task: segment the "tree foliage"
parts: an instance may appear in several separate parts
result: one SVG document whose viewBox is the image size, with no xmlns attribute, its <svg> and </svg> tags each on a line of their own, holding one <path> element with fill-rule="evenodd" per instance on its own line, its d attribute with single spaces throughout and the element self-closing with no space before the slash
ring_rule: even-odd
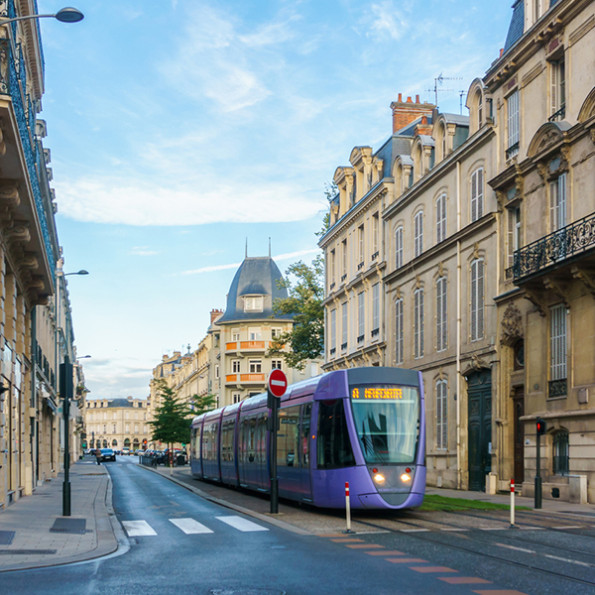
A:
<svg viewBox="0 0 595 595">
<path fill-rule="evenodd" d="M 187 443 L 190 439 L 190 424 L 193 417 L 210 409 L 214 403 L 215 399 L 213 395 L 202 396 L 194 395 L 190 404 L 179 400 L 174 389 L 170 388 L 164 379 L 155 380 L 156 392 L 161 403 L 155 410 L 154 420 L 148 422 L 152 427 L 152 439 L 168 444 L 181 443 Z"/>
<path fill-rule="evenodd" d="M 311 267 L 301 261 L 291 265 L 287 270 L 283 285 L 288 291 L 288 297 L 276 300 L 272 307 L 277 316 L 289 315 L 293 317 L 293 329 L 282 334 L 274 340 L 269 351 L 269 355 L 277 355 L 282 357 L 288 366 L 300 370 L 304 368 L 307 360 L 316 359 L 323 353 L 324 345 L 324 310 L 323 306 L 324 292 L 324 262 L 321 254 L 313 260 Z M 281 350 L 287 345 L 292 349 L 288 352 Z M 295 281 L 291 282 L 292 277 Z"/>
</svg>

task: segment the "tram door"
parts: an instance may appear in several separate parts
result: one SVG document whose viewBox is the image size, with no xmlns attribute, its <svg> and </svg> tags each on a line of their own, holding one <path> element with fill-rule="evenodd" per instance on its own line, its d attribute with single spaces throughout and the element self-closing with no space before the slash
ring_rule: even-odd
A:
<svg viewBox="0 0 595 595">
<path fill-rule="evenodd" d="M 468 389 L 468 413 L 469 421 L 468 425 L 469 477 L 469 489 L 476 491 L 485 491 L 485 477 L 491 470 L 491 409 L 492 400 L 491 373 L 488 369 L 467 375 Z"/>
</svg>

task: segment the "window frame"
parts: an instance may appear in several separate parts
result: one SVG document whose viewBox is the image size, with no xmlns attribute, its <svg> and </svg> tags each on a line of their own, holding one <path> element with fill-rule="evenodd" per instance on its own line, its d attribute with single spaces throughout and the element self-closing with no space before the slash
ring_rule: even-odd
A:
<svg viewBox="0 0 595 595">
<path fill-rule="evenodd" d="M 471 342 L 480 340 L 484 338 L 485 328 L 485 262 L 483 258 L 479 257 L 472 261 L 470 267 L 470 326 L 469 333 Z"/>
<path fill-rule="evenodd" d="M 446 350 L 448 345 L 447 328 L 448 313 L 447 312 L 447 280 L 445 276 L 441 276 L 436 281 L 436 351 L 439 352 Z"/>
<path fill-rule="evenodd" d="M 436 424 L 435 428 L 436 434 L 436 450 L 448 450 L 448 383 L 447 379 L 438 379 L 435 384 L 436 398 Z"/>
<path fill-rule="evenodd" d="M 414 296 L 414 359 L 421 359 L 424 355 L 424 291 L 422 287 L 415 289 Z"/>
<path fill-rule="evenodd" d="M 420 256 L 423 252 L 423 210 L 420 210 L 415 214 L 414 219 L 414 256 L 416 257 Z"/>
</svg>

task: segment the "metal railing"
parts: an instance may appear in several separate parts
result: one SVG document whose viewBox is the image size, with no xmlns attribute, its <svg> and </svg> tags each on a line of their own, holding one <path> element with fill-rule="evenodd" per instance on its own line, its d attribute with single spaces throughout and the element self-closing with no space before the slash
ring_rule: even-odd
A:
<svg viewBox="0 0 595 595">
<path fill-rule="evenodd" d="M 560 109 L 553 113 L 548 119 L 549 122 L 563 120 L 565 116 L 565 104 L 563 104 Z"/>
<path fill-rule="evenodd" d="M 586 251 L 590 248 L 595 246 L 595 212 L 518 250 L 514 254 L 513 274 L 515 282 L 525 277 L 555 265 L 569 258 Z"/>
</svg>

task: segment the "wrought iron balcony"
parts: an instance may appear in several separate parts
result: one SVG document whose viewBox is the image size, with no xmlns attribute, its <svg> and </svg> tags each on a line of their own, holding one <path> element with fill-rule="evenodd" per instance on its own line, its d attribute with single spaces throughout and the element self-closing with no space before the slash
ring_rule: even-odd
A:
<svg viewBox="0 0 595 595">
<path fill-rule="evenodd" d="M 36 107 L 31 97 L 27 92 L 27 66 L 21 43 L 11 43 L 10 39 L 0 39 L 0 57 L 4 66 L 0 70 L 0 95 L 10 96 L 16 119 L 22 150 L 25 158 L 29 179 L 33 192 L 34 200 L 49 264 L 53 276 L 55 269 L 55 259 L 50 234 L 48 220 L 52 217 L 50 205 L 44 200 L 38 172 L 46 167 L 45 158 L 39 148 L 35 134 L 36 124 Z M 10 2 L 8 16 L 14 19 L 14 3 Z M 12 38 L 16 39 L 16 29 Z M 45 192 L 50 192 L 46 187 Z M 12 23 L 13 29 L 16 23 Z"/>
<path fill-rule="evenodd" d="M 562 104 L 561 108 L 552 114 L 548 119 L 548 121 L 552 122 L 553 121 L 560 121 L 564 119 L 565 115 L 565 104 Z"/>
<path fill-rule="evenodd" d="M 515 283 L 527 277 L 556 265 L 591 249 L 595 249 L 595 213 L 593 213 L 518 250 L 514 254 L 513 274 Z"/>
</svg>

